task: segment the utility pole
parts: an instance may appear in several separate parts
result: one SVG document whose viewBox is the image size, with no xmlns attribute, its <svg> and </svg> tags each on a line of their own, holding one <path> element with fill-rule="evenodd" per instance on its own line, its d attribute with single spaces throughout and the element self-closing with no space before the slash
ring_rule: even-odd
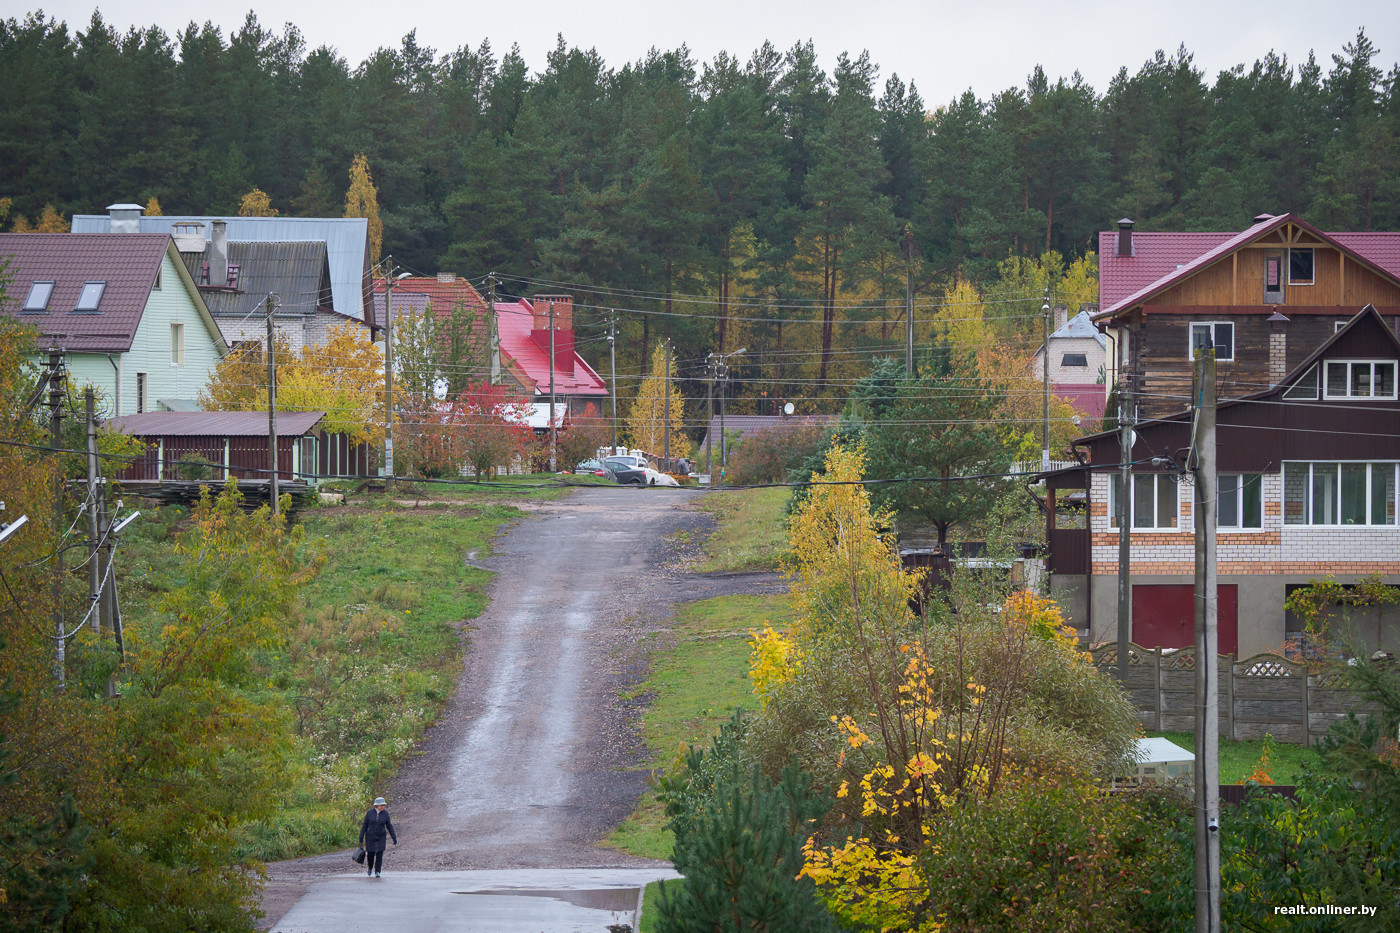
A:
<svg viewBox="0 0 1400 933">
<path fill-rule="evenodd" d="M 615 341 L 615 329 L 616 317 L 610 308 L 609 317 L 609 330 L 608 337 L 610 357 L 610 385 L 611 407 L 611 454 L 617 454 L 617 426 L 618 420 L 616 386 Z"/>
<path fill-rule="evenodd" d="M 1044 295 L 1042 310 L 1044 337 L 1042 353 L 1043 397 L 1043 420 L 1042 471 L 1048 471 L 1050 466 L 1050 442 L 1049 438 L 1050 424 L 1049 414 L 1050 406 L 1050 383 L 1049 370 L 1050 350 L 1049 346 L 1051 313 L 1050 293 L 1048 287 Z"/>
<path fill-rule="evenodd" d="M 88 522 L 88 553 L 90 600 L 92 604 L 99 603 L 102 591 L 102 577 L 99 547 L 101 532 L 99 521 L 99 486 L 95 420 L 95 399 L 93 387 L 89 386 L 84 391 L 86 427 L 87 473 L 87 492 L 86 507 Z M 100 638 L 102 615 L 100 608 L 95 611 L 94 633 Z"/>
<path fill-rule="evenodd" d="M 916 247 L 911 229 L 906 225 L 904 237 L 904 249 L 906 261 L 906 300 L 905 305 L 906 327 L 906 374 L 912 376 L 914 372 L 914 312 L 912 271 Z"/>
<path fill-rule="evenodd" d="M 670 454 L 671 418 L 670 416 L 671 387 L 672 347 L 669 337 L 666 342 L 666 363 L 664 401 L 663 415 L 664 427 L 663 458 L 669 460 Z"/>
<path fill-rule="evenodd" d="M 54 528 L 57 541 L 53 560 L 54 566 L 51 594 L 53 603 L 52 617 L 55 633 L 55 676 L 60 691 L 66 687 L 65 658 L 66 637 L 62 607 L 62 582 L 64 573 L 63 526 L 64 515 L 62 477 L 55 470 L 54 489 Z M 48 371 L 50 422 L 50 447 L 52 456 L 56 458 L 61 445 L 60 437 L 63 414 L 62 407 L 65 392 L 63 387 L 64 371 L 64 352 L 50 348 L 47 367 Z"/>
<path fill-rule="evenodd" d="M 555 306 L 553 300 L 549 300 L 549 371 L 550 375 L 549 390 L 549 437 L 550 441 L 549 460 L 549 467 L 551 474 L 557 471 L 555 410 L 556 400 L 556 391 L 555 372 L 556 368 L 555 353 Z"/>
<path fill-rule="evenodd" d="M 385 487 L 386 497 L 392 497 L 394 493 L 394 460 L 393 437 L 394 415 L 393 388 L 393 318 L 391 297 L 394 278 L 393 274 L 392 257 L 387 257 L 385 261 L 385 280 L 386 284 L 385 307 L 385 456 Z"/>
<path fill-rule="evenodd" d="M 1119 526 L 1119 535 L 1117 611 L 1117 645 L 1119 682 L 1126 687 L 1129 664 L 1129 646 L 1131 637 L 1130 535 L 1132 520 L 1132 482 L 1131 463 L 1135 437 L 1132 427 L 1132 409 L 1130 385 L 1131 375 L 1120 373 L 1119 400 L 1120 467 L 1117 479 L 1117 515 Z"/>
<path fill-rule="evenodd" d="M 724 354 L 721 353 L 717 369 L 717 376 L 719 380 L 720 403 L 719 407 L 721 454 L 721 474 L 727 466 L 727 441 L 725 433 L 726 387 L 728 376 L 728 366 Z"/>
<path fill-rule="evenodd" d="M 266 317 L 268 364 L 269 461 L 270 465 L 269 484 L 269 496 L 273 515 L 277 515 L 280 509 L 278 483 L 278 439 L 276 425 L 276 384 L 274 327 L 273 314 L 274 304 L 273 297 L 270 293 L 266 299 Z"/>
<path fill-rule="evenodd" d="M 1218 766 L 1219 712 L 1218 661 L 1218 619 L 1216 541 L 1218 476 L 1216 451 L 1216 355 L 1213 346 L 1197 350 L 1194 368 L 1193 403 L 1195 418 L 1194 472 L 1195 564 L 1196 730 L 1195 785 L 1196 830 L 1195 861 L 1196 933 L 1219 933 L 1221 928 L 1219 771 Z"/>
<path fill-rule="evenodd" d="M 710 477 L 710 485 L 714 486 L 714 473 L 712 463 L 712 440 L 714 420 L 714 392 L 717 369 L 714 355 L 712 352 L 707 359 L 707 410 L 708 414 L 706 438 L 706 469 Z"/>
<path fill-rule="evenodd" d="M 496 283 L 496 275 L 493 271 L 487 276 L 488 292 L 488 307 L 487 312 L 489 324 L 489 345 L 490 359 L 488 360 L 489 380 L 492 385 L 498 384 L 500 380 L 499 336 L 497 326 L 495 306 L 497 298 Z"/>
</svg>

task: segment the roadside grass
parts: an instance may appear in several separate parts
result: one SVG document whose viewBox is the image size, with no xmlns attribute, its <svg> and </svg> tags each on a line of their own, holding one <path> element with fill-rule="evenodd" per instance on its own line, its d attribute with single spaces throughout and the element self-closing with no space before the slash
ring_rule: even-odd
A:
<svg viewBox="0 0 1400 933">
<path fill-rule="evenodd" d="M 1219 742 L 1219 779 L 1221 784 L 1241 784 L 1255 769 L 1264 751 L 1264 741 L 1233 741 L 1222 738 Z M 1321 760 L 1315 749 L 1276 741 L 1271 752 L 1268 773 L 1277 785 L 1295 785 L 1306 767 L 1318 768 Z M 1147 736 L 1164 738 L 1194 753 L 1194 732 L 1150 732 Z"/>
<path fill-rule="evenodd" d="M 310 508 L 294 513 L 304 528 L 308 546 L 318 543 L 328 562 L 302 593 L 300 606 L 286 624 L 284 641 L 276 649 L 254 651 L 243 690 L 250 698 L 281 710 L 293 740 L 284 762 L 286 789 L 271 817 L 241 827 L 238 857 L 268 862 L 353 845 L 365 801 L 380 793 L 404 756 L 451 697 L 460 667 L 459 627 L 483 611 L 489 573 L 464 565 L 473 550 L 486 555 L 497 528 L 525 514 L 489 493 L 468 506 L 421 508 Z M 189 509 L 168 507 L 144 513 L 125 537 L 122 593 L 127 624 L 142 627 L 161 625 L 159 596 L 180 584 L 182 568 L 172 546 L 189 515 Z"/>
<path fill-rule="evenodd" d="M 660 920 L 659 901 L 661 889 L 673 883 L 676 879 L 651 882 L 647 884 L 643 893 L 642 914 L 639 920 L 639 926 L 638 933 L 655 933 Z"/>
<path fill-rule="evenodd" d="M 703 572 L 725 572 L 779 570 L 781 561 L 788 550 L 786 531 L 786 506 L 792 491 L 786 488 L 769 488 L 711 492 L 698 500 L 699 507 L 714 514 L 718 527 L 705 546 L 706 557 L 697 569 Z"/>
<path fill-rule="evenodd" d="M 652 757 L 647 766 L 660 771 L 672 766 L 690 745 L 705 746 L 737 708 L 754 709 L 758 704 L 749 682 L 749 632 L 769 623 L 775 628 L 785 628 L 791 621 L 791 610 L 786 596 L 724 596 L 692 603 L 679 608 L 672 633 L 675 643 L 654 655 L 651 676 L 631 692 L 630 697 L 654 696 L 643 717 L 643 734 Z M 673 845 L 663 807 L 650 790 L 641 799 L 636 810 L 603 843 L 639 856 L 669 860 Z"/>
</svg>

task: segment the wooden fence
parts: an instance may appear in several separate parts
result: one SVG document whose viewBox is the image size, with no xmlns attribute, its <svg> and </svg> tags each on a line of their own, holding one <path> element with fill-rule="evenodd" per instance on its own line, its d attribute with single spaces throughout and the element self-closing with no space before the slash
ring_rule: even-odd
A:
<svg viewBox="0 0 1400 933">
<path fill-rule="evenodd" d="M 1340 674 L 1331 670 L 1310 674 L 1307 666 L 1274 654 L 1259 654 L 1237 662 L 1232 655 L 1219 655 L 1219 682 L 1220 736 L 1234 740 L 1258 740 L 1270 733 L 1276 741 L 1302 745 L 1315 743 L 1349 710 L 1374 711 L 1351 692 L 1339 688 Z M 1195 649 L 1147 649 L 1132 643 L 1125 686 L 1146 730 L 1192 732 L 1195 727 Z M 1095 665 L 1117 678 L 1118 660 L 1116 644 L 1090 649 Z"/>
</svg>

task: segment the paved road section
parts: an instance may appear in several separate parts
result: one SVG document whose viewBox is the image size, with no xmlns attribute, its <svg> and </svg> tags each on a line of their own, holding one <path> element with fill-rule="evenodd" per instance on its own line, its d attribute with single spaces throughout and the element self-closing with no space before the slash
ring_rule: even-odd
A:
<svg viewBox="0 0 1400 933">
<path fill-rule="evenodd" d="M 479 926 L 412 926 L 408 918 L 450 917 L 455 924 L 464 898 L 478 911 L 556 900 L 508 895 L 449 895 L 424 876 L 418 887 L 387 887 L 424 872 L 554 869 L 528 882 L 544 892 L 560 887 L 553 879 L 572 869 L 634 869 L 651 878 L 671 867 L 596 845 L 630 813 L 646 785 L 646 752 L 636 728 L 642 700 L 623 699 L 646 674 L 647 652 L 679 603 L 729 593 L 783 591 L 783 584 L 774 574 L 700 575 L 687 572 L 677 531 L 701 532 L 711 526 L 709 514 L 687 508 L 695 493 L 685 490 L 603 488 L 578 490 L 564 500 L 543 504 L 499 540 L 490 559 L 463 558 L 495 572 L 488 608 L 466 633 L 465 667 L 453 700 L 384 792 L 401 842 L 386 853 L 387 874 L 380 884 L 349 874 L 348 852 L 271 865 L 262 904 L 273 929 L 338 930 L 352 927 L 309 925 L 313 914 L 344 897 L 360 911 L 380 913 L 385 892 L 410 891 L 391 913 L 393 930 L 487 930 Z M 565 899 L 558 910 L 600 910 Z M 533 930 L 571 929 L 538 923 Z M 363 811 L 346 816 L 358 824 Z"/>
</svg>

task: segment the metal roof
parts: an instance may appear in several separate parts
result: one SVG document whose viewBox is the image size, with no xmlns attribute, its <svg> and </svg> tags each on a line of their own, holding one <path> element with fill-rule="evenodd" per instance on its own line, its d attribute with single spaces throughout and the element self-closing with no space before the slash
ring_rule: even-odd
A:
<svg viewBox="0 0 1400 933">
<path fill-rule="evenodd" d="M 324 243 L 330 270 L 333 308 L 339 313 L 365 321 L 371 310 L 369 244 L 367 220 L 360 218 L 245 217 L 210 215 L 162 215 L 139 217 L 140 232 L 173 234 L 175 224 L 203 223 L 206 242 L 211 234 L 210 221 L 225 220 L 229 244 L 252 241 L 269 242 L 320 241 Z M 109 233 L 112 219 L 108 214 L 74 216 L 71 230 L 76 233 Z"/>
<path fill-rule="evenodd" d="M 149 412 L 110 419 L 105 426 L 111 430 L 138 436 L 202 436 L 223 437 L 246 436 L 268 436 L 268 412 L 233 412 L 225 411 L 203 412 L 170 411 L 166 412 Z M 306 435 L 325 417 L 323 411 L 301 412 L 277 411 L 277 433 L 279 437 Z"/>
<path fill-rule="evenodd" d="M 550 363 L 548 351 L 535 342 L 531 335 L 534 322 L 533 306 L 524 298 L 517 302 L 506 303 L 500 302 L 495 305 L 498 337 L 501 353 L 515 363 L 535 385 L 535 392 L 547 392 L 550 381 Z M 608 392 L 607 383 L 573 350 L 572 355 L 572 371 L 556 370 L 554 374 L 556 395 L 579 396 L 606 396 Z"/>
<path fill-rule="evenodd" d="M 265 299 L 270 293 L 277 297 L 276 312 L 277 316 L 312 315 L 320 308 L 330 308 L 331 290 L 325 243 L 318 241 L 269 242 L 245 242 L 228 243 L 228 265 L 238 267 L 236 287 L 232 289 L 201 287 L 200 291 L 212 314 L 218 317 L 261 315 Z M 181 258 L 195 281 L 207 286 L 207 275 L 203 268 L 209 259 L 207 253 L 181 253 Z"/>
<path fill-rule="evenodd" d="M 1050 335 L 1051 339 L 1062 338 L 1094 338 L 1101 347 L 1106 347 L 1106 337 L 1096 328 L 1088 311 L 1082 310 Z"/>
</svg>

